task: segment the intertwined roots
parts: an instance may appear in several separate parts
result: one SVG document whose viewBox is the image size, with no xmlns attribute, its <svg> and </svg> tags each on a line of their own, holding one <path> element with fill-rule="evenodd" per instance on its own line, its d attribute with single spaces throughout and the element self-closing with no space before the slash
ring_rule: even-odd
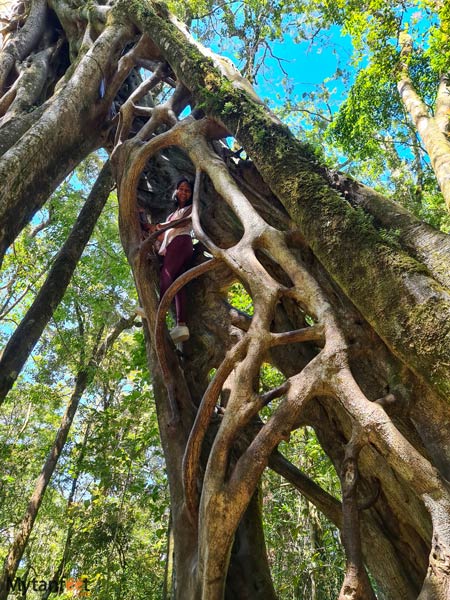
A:
<svg viewBox="0 0 450 600">
<path fill-rule="evenodd" d="M 177 117 L 190 100 L 189 92 L 180 84 L 166 102 L 155 108 L 136 108 L 134 102 L 164 78 L 164 69 L 160 68 L 130 98 L 122 108 L 114 155 L 115 163 L 129 167 L 120 176 L 121 217 L 123 234 L 143 305 L 151 317 L 152 335 L 167 391 L 170 408 L 169 426 L 175 430 L 185 408 L 185 401 L 177 395 L 177 385 L 166 355 L 172 351 L 165 335 L 165 315 L 174 296 L 180 288 L 209 270 L 225 264 L 236 280 L 241 281 L 252 297 L 255 314 L 247 321 L 239 341 L 226 352 L 199 404 L 186 447 L 183 462 L 183 479 L 185 500 L 191 522 L 198 530 L 201 576 L 205 587 L 229 551 L 234 532 L 266 466 L 280 441 L 288 439 L 291 431 L 305 421 L 305 412 L 313 399 L 325 396 L 334 399 L 351 418 L 351 433 L 342 463 L 341 479 L 343 494 L 341 526 L 349 566 L 341 594 L 342 599 L 356 593 L 368 598 L 372 595 L 362 559 L 358 506 L 356 496 L 359 453 L 369 443 L 382 454 L 412 452 L 414 460 L 402 466 L 416 486 L 443 490 L 442 483 L 430 465 L 398 432 L 382 408 L 385 398 L 370 402 L 356 382 L 349 365 L 349 347 L 340 316 L 332 305 L 312 272 L 292 246 L 293 230 L 275 228 L 260 216 L 220 155 L 220 144 L 214 141 L 227 133 L 207 117 L 196 119 L 194 113 L 180 121 Z M 194 193 L 193 226 L 197 238 L 213 257 L 183 274 L 167 291 L 158 308 L 149 296 L 145 264 L 150 242 L 139 243 L 135 189 L 146 162 L 159 150 L 176 145 L 188 155 L 196 170 Z M 215 243 L 203 228 L 199 195 L 202 172 L 207 175 L 217 193 L 239 219 L 243 232 L 238 242 L 226 249 Z M 274 347 L 307 342 L 315 348 L 314 356 L 279 387 L 265 394 L 257 393 L 260 369 Z M 284 298 L 290 298 L 307 319 L 300 329 L 279 333 L 271 331 L 277 307 Z M 261 422 L 238 459 L 230 463 L 233 445 L 265 405 L 278 397 L 280 401 L 265 424 Z M 200 458 L 206 434 L 225 382 L 230 392 L 206 465 L 202 468 Z M 218 520 L 229 541 L 212 555 L 207 549 L 214 541 Z M 128 140 L 133 114 L 149 117 L 143 128 Z"/>
</svg>

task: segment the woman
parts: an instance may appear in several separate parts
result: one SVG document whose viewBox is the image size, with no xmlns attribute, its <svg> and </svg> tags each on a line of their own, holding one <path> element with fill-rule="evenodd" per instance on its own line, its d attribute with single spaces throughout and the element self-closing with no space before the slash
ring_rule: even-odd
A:
<svg viewBox="0 0 450 600">
<path fill-rule="evenodd" d="M 160 299 L 176 278 L 184 272 L 192 259 L 193 247 L 191 234 L 192 226 L 190 218 L 188 221 L 178 224 L 164 232 L 161 245 L 157 253 L 163 257 L 160 275 Z M 166 221 L 156 226 L 158 229 L 170 223 L 190 216 L 192 209 L 192 183 L 184 177 L 177 182 L 173 197 L 176 203 L 176 210 L 169 215 Z M 175 295 L 176 317 L 177 325 L 169 332 L 174 343 L 185 342 L 189 337 L 189 330 L 186 324 L 186 291 L 184 287 Z"/>
</svg>

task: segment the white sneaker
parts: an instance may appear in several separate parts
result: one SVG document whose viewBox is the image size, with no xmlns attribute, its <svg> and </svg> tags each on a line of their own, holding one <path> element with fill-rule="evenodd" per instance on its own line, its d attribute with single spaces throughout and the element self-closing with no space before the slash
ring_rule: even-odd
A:
<svg viewBox="0 0 450 600">
<path fill-rule="evenodd" d="M 170 335 L 174 343 L 176 344 L 187 341 L 189 338 L 189 330 L 187 326 L 185 325 L 178 325 L 170 331 Z"/>
<path fill-rule="evenodd" d="M 146 319 L 146 314 L 143 308 L 144 307 L 139 306 L 137 307 L 136 307 L 134 311 L 136 315 L 140 316 L 142 318 Z"/>
</svg>

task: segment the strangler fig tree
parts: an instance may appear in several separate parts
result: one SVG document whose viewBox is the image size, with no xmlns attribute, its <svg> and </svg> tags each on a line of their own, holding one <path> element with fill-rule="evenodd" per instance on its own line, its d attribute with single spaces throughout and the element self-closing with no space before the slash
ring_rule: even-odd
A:
<svg viewBox="0 0 450 600">
<path fill-rule="evenodd" d="M 450 328 L 449 239 L 372 190 L 323 164 L 309 145 L 295 138 L 262 101 L 230 61 L 201 46 L 162 3 L 148 0 L 112 0 L 107 3 L 34 0 L 15 15 L 18 27 L 6 36 L 0 56 L 0 178 L 2 185 L 0 236 L 2 255 L 61 181 L 89 153 L 102 147 L 109 153 L 118 192 L 120 234 L 145 314 L 146 341 L 170 486 L 175 555 L 171 594 L 176 599 L 275 598 L 261 523 L 259 481 L 267 466 L 282 474 L 339 528 L 348 563 L 339 598 L 375 598 L 370 578 L 388 599 L 443 599 L 449 596 L 450 528 L 450 428 Z M 138 208 L 145 208 L 155 222 L 168 214 L 171 188 L 177 172 L 195 178 L 193 228 L 201 246 L 190 269 L 159 299 L 158 261 L 139 227 Z M 334 498 L 282 456 L 277 446 L 301 426 L 312 426 L 341 479 L 342 499 Z M 179 355 L 167 336 L 165 320 L 172 299 L 180 286 L 188 286 L 190 338 Z M 241 282 L 253 300 L 253 315 L 240 314 L 227 303 L 227 290 L 234 281 Z M 266 393 L 259 391 L 262 364 L 271 363 L 282 373 L 285 382 Z M 222 141 L 231 136 L 249 157 L 242 160 Z M 261 409 L 271 406 L 270 418 L 261 419 Z"/>
</svg>

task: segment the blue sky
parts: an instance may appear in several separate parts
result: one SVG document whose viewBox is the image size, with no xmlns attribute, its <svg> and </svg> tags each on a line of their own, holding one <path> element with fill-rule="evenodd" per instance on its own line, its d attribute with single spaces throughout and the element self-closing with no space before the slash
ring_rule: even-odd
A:
<svg viewBox="0 0 450 600">
<path fill-rule="evenodd" d="M 329 35 L 330 44 L 324 45 L 317 43 L 312 45 L 308 42 L 295 43 L 290 36 L 286 35 L 283 41 L 277 42 L 273 45 L 273 53 L 284 61 L 282 63 L 294 87 L 294 94 L 300 97 L 303 93 L 311 91 L 314 87 L 333 75 L 338 67 L 348 66 L 352 49 L 350 38 L 341 36 L 338 28 L 334 26 Z M 267 60 L 267 71 L 273 73 L 271 82 L 269 73 L 266 74 L 266 79 L 262 74 L 258 78 L 258 93 L 263 97 L 270 99 L 275 102 L 274 92 L 282 93 L 280 78 L 280 67 L 275 59 L 271 58 Z M 339 92 L 343 92 L 343 86 L 337 81 L 333 81 L 329 86 L 337 87 Z"/>
<path fill-rule="evenodd" d="M 293 36 L 298 37 L 298 28 L 288 27 L 285 21 L 286 32 L 282 40 L 270 42 L 271 51 L 274 56 L 281 60 L 282 69 L 277 60 L 267 53 L 264 63 L 258 74 L 255 88 L 259 96 L 273 107 L 282 104 L 286 92 L 281 80 L 288 78 L 292 88 L 292 96 L 300 99 L 303 94 L 310 92 L 327 79 L 332 77 L 338 66 L 342 69 L 351 69 L 352 44 L 349 36 L 341 36 L 341 27 L 333 26 L 327 30 L 320 31 L 314 38 L 314 43 L 307 40 L 295 41 Z M 235 63 L 238 68 L 242 68 L 237 59 L 238 47 L 243 44 L 237 38 L 218 36 L 209 44 L 212 50 L 229 58 Z M 345 89 L 341 82 L 335 80 L 327 83 L 329 90 L 336 88 L 336 100 L 340 103 L 344 98 Z M 241 26 L 238 8 L 235 12 L 236 23 Z M 283 73 L 282 68 L 286 71 L 287 77 Z M 197 25 L 192 26 L 193 33 Z M 287 22 L 290 17 L 286 15 Z M 261 49 L 258 56 L 262 55 Z"/>
</svg>

